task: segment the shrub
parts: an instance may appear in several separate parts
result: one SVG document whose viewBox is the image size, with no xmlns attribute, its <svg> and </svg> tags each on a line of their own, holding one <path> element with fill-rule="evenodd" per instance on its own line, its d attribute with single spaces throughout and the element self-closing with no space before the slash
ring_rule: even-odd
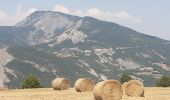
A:
<svg viewBox="0 0 170 100">
<path fill-rule="evenodd" d="M 166 87 L 170 86 L 170 77 L 164 76 L 163 76 L 156 82 L 156 86 L 159 87 Z"/>
<path fill-rule="evenodd" d="M 125 83 L 123 82 L 129 82 L 127 81 L 132 80 L 131 76 L 127 74 L 126 75 L 125 73 L 121 75 L 120 80 L 121 84 Z"/>
<path fill-rule="evenodd" d="M 32 75 L 30 75 L 25 79 L 23 80 L 22 84 L 22 88 L 42 88 L 42 85 L 40 84 L 40 80 L 36 77 Z"/>
</svg>

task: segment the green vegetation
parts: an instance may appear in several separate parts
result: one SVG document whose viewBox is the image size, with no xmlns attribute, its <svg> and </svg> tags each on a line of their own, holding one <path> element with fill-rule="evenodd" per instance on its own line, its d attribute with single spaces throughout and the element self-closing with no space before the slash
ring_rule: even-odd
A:
<svg viewBox="0 0 170 100">
<path fill-rule="evenodd" d="M 40 84 L 40 80 L 36 77 L 32 75 L 30 75 L 25 79 L 23 81 L 22 88 L 42 88 L 42 85 Z"/>
<path fill-rule="evenodd" d="M 159 87 L 169 87 L 170 85 L 170 77 L 164 76 L 163 76 L 156 82 L 156 86 Z"/>
<path fill-rule="evenodd" d="M 127 74 L 123 73 L 121 76 L 120 81 L 122 85 L 123 83 L 133 79 L 131 77 L 131 76 Z"/>
</svg>

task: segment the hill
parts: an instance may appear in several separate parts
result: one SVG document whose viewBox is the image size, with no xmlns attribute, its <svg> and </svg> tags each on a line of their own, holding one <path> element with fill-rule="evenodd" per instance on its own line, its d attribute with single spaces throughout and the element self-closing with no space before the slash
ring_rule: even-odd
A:
<svg viewBox="0 0 170 100">
<path fill-rule="evenodd" d="M 122 72 L 123 73 L 129 73 L 133 78 L 143 80 L 146 86 L 152 86 L 156 83 L 154 82 L 163 75 L 170 75 L 170 67 L 168 62 L 170 62 L 170 42 L 166 40 L 161 39 L 157 37 L 151 36 L 138 32 L 126 27 L 116 24 L 117 23 L 103 21 L 90 17 L 80 17 L 66 14 L 58 12 L 44 11 L 38 11 L 33 13 L 25 19 L 19 23 L 13 26 L 0 26 L 0 41 L 1 55 L 6 55 L 1 57 L 3 63 L 0 66 L 3 70 L 0 75 L 4 77 L 1 80 L 4 84 L 10 88 L 21 87 L 21 82 L 27 75 L 32 74 L 40 78 L 42 82 L 45 87 L 49 87 L 53 78 L 58 77 L 65 77 L 70 79 L 72 84 L 77 78 L 82 77 L 89 77 L 97 82 L 102 80 L 111 79 L 119 79 Z"/>
</svg>

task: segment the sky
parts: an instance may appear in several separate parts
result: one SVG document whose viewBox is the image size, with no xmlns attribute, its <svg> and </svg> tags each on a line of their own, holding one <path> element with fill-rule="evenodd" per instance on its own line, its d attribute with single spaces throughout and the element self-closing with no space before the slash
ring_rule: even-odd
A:
<svg viewBox="0 0 170 100">
<path fill-rule="evenodd" d="M 165 39 L 170 40 L 170 0 L 0 0 L 0 26 L 9 26 L 14 25 L 19 22 L 21 21 L 32 13 L 36 11 L 57 11 L 65 13 L 83 17 L 84 16 L 89 16 L 97 18 L 105 21 L 109 21 L 117 23 L 123 26 L 125 26 L 133 29 L 142 33 L 150 35 L 159 37 Z"/>
</svg>

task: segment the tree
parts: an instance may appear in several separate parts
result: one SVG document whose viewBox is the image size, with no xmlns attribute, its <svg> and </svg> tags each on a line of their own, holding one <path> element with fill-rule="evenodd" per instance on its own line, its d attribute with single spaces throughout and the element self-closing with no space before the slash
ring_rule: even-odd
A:
<svg viewBox="0 0 170 100">
<path fill-rule="evenodd" d="M 164 76 L 163 76 L 156 82 L 156 86 L 159 87 L 166 87 L 170 86 L 170 77 Z"/>
<path fill-rule="evenodd" d="M 22 84 L 22 88 L 42 88 L 42 85 L 40 84 L 40 80 L 36 77 L 32 75 L 30 75 L 25 79 L 23 80 Z"/>
<path fill-rule="evenodd" d="M 127 74 L 123 73 L 125 74 L 122 74 L 120 80 L 121 84 L 123 84 L 123 83 L 133 79 L 131 77 L 131 76 Z"/>
</svg>

